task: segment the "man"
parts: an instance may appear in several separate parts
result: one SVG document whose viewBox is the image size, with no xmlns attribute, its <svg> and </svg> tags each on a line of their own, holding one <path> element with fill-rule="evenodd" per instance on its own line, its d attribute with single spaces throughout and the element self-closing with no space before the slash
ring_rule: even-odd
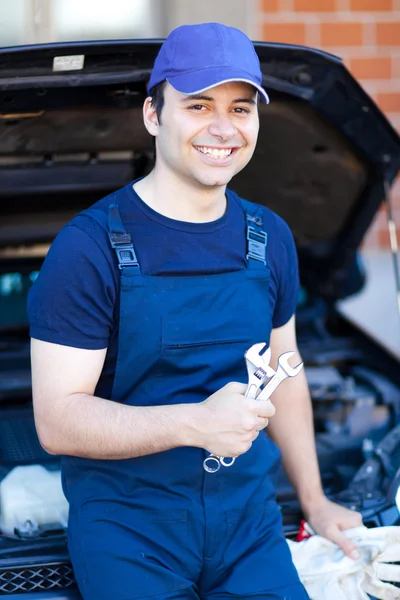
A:
<svg viewBox="0 0 400 600">
<path fill-rule="evenodd" d="M 226 185 L 248 163 L 255 149 L 259 126 L 257 101 L 269 102 L 261 83 L 260 65 L 252 43 L 241 31 L 215 23 L 180 27 L 172 32 L 162 47 L 154 65 L 143 110 L 144 125 L 155 139 L 156 161 L 152 173 L 109 196 L 72 220 L 56 238 L 30 296 L 34 406 L 39 438 L 49 452 L 63 455 L 63 484 L 70 505 L 69 546 L 75 574 L 85 600 L 174 599 L 304 599 L 308 596 L 300 583 L 282 532 L 280 513 L 274 498 L 274 477 L 282 451 L 284 466 L 298 493 L 305 515 L 316 531 L 341 545 L 348 554 L 356 550 L 339 530 L 359 525 L 361 516 L 329 502 L 322 492 L 315 451 L 310 400 L 304 373 L 285 383 L 273 394 L 274 405 L 246 398 L 244 351 L 255 342 L 270 342 L 274 364 L 280 353 L 297 348 L 294 316 L 298 287 L 295 245 L 287 225 L 268 209 L 240 200 Z M 203 460 L 210 452 L 219 456 L 238 457 L 234 465 L 212 474 L 204 471 Z M 246 227 L 250 225 L 259 241 L 255 251 L 246 246 Z"/>
</svg>

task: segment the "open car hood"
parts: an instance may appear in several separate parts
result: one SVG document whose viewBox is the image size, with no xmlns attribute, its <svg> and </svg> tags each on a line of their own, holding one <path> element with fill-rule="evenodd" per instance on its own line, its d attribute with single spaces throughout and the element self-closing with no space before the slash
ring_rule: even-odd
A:
<svg viewBox="0 0 400 600">
<path fill-rule="evenodd" d="M 151 168 L 152 142 L 142 123 L 142 105 L 151 68 L 162 39 L 58 44 L 0 49 L 0 265 L 15 261 L 16 247 L 23 260 L 51 241 L 62 226 L 75 214 L 107 193 L 146 173 Z M 230 187 L 246 198 L 268 206 L 286 220 L 294 233 L 299 254 L 302 284 L 311 293 L 332 301 L 358 290 L 362 283 L 356 260 L 357 249 L 384 197 L 385 183 L 392 183 L 400 167 L 400 138 L 385 117 L 337 57 L 310 48 L 255 42 L 263 73 L 263 84 L 272 99 L 269 106 L 260 105 L 260 135 L 255 155 L 247 167 L 231 181 Z"/>
</svg>

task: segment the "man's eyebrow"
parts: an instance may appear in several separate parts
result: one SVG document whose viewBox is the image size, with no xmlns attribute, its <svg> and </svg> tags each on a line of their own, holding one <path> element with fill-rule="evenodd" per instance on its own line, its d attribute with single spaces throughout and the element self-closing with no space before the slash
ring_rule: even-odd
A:
<svg viewBox="0 0 400 600">
<path fill-rule="evenodd" d="M 182 102 L 186 102 L 195 100 L 214 101 L 214 97 L 213 99 L 212 97 L 200 94 L 196 94 L 194 95 L 189 95 L 182 99 Z"/>
<path fill-rule="evenodd" d="M 197 94 L 188 96 L 182 99 L 182 102 L 188 102 L 196 100 L 201 100 L 206 101 L 213 102 L 216 100 L 215 99 L 209 96 L 201 94 Z M 244 97 L 242 98 L 238 98 L 233 100 L 232 103 L 246 103 L 254 105 L 256 105 L 256 101 L 255 98 L 248 97 Z"/>
<path fill-rule="evenodd" d="M 242 98 L 234 99 L 232 103 L 246 103 L 254 105 L 256 104 L 256 102 L 255 98 L 246 97 Z"/>
</svg>

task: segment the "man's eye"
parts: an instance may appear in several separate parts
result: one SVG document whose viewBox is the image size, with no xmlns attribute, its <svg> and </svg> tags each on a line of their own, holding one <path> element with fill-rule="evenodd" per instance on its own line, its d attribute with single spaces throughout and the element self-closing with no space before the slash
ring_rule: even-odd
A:
<svg viewBox="0 0 400 600">
<path fill-rule="evenodd" d="M 241 107 L 235 107 L 234 110 L 235 113 L 240 114 L 248 114 L 250 113 L 249 109 Z"/>
<path fill-rule="evenodd" d="M 193 105 L 189 106 L 189 110 L 201 111 L 202 110 L 206 108 L 204 105 L 196 104 L 197 105 Z"/>
</svg>

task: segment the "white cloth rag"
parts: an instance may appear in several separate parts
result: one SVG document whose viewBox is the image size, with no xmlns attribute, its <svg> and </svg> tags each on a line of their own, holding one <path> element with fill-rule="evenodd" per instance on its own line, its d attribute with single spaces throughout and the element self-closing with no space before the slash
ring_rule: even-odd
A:
<svg viewBox="0 0 400 600">
<path fill-rule="evenodd" d="M 359 560 L 351 560 L 337 545 L 318 535 L 313 535 L 308 539 L 298 542 L 287 540 L 293 559 L 301 580 L 312 600 L 369 600 L 368 594 L 382 600 L 400 600 L 400 587 L 396 587 L 393 583 L 400 583 L 400 564 L 391 564 L 400 562 L 400 526 L 394 526 L 371 528 L 362 526 L 342 532 L 356 544 L 360 556 Z"/>
</svg>

